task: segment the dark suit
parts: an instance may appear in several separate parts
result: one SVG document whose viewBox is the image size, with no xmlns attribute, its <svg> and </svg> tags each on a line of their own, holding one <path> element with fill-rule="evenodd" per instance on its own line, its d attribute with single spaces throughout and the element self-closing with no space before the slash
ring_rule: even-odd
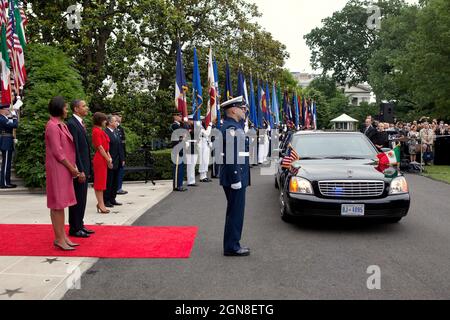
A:
<svg viewBox="0 0 450 320">
<path fill-rule="evenodd" d="M 14 144 L 13 129 L 18 128 L 18 122 L 17 117 L 13 116 L 8 116 L 0 115 L 0 150 L 2 154 L 2 160 L 0 180 L 0 186 L 2 187 L 11 184 L 10 179 L 11 171 L 11 167 L 12 157 L 14 149 Z"/>
<path fill-rule="evenodd" d="M 111 169 L 108 168 L 107 179 L 107 188 L 104 193 L 104 201 L 106 205 L 110 203 L 114 204 L 116 201 L 118 182 L 119 174 L 119 170 L 122 166 L 124 159 L 124 154 L 123 149 L 121 145 L 121 141 L 117 129 L 113 132 L 109 127 L 104 130 L 110 139 L 110 148 L 109 152 L 112 158 L 113 162 L 113 168 Z"/>
<path fill-rule="evenodd" d="M 84 173 L 86 177 L 86 181 L 84 183 L 80 183 L 78 179 L 74 179 L 74 188 L 77 201 L 76 205 L 69 207 L 69 219 L 70 231 L 77 232 L 83 229 L 84 225 L 83 221 L 86 207 L 88 186 L 88 179 L 91 175 L 91 152 L 85 127 L 74 117 L 71 117 L 67 122 L 68 129 L 72 135 L 75 146 L 76 162 L 77 167 L 80 173 Z"/>
<path fill-rule="evenodd" d="M 373 136 L 372 141 L 375 145 L 379 145 L 383 148 L 389 148 L 389 136 L 387 131 L 377 131 L 375 135 Z"/>
<path fill-rule="evenodd" d="M 374 142 L 374 138 L 378 131 L 372 126 L 368 127 L 366 127 L 363 132 L 372 142 Z"/>
<path fill-rule="evenodd" d="M 224 236 L 224 252 L 235 252 L 241 249 L 240 242 L 242 232 L 244 216 L 245 206 L 246 189 L 250 184 L 250 175 L 249 158 L 247 154 L 242 155 L 239 153 L 248 153 L 249 149 L 248 141 L 245 139 L 245 150 L 239 149 L 238 136 L 241 136 L 240 139 L 244 139 L 243 125 L 232 119 L 226 118 L 221 129 L 223 137 L 224 164 L 221 165 L 220 172 L 220 184 L 223 188 L 227 199 L 227 206 L 225 227 Z M 227 158 L 227 146 L 229 149 L 232 145 L 234 148 L 234 156 L 233 160 Z M 231 185 L 241 182 L 242 188 L 238 190 L 233 189 Z M 227 130 L 234 130 L 234 137 L 227 134 Z M 226 141 L 232 139 L 233 141 Z"/>
<path fill-rule="evenodd" d="M 117 129 L 119 137 L 121 141 L 121 146 L 123 150 L 122 150 L 124 157 L 124 162 L 126 159 L 126 141 L 125 132 L 122 126 L 120 124 Z M 124 174 L 124 170 L 123 165 L 119 170 L 118 190 L 122 190 L 122 186 Z"/>
</svg>

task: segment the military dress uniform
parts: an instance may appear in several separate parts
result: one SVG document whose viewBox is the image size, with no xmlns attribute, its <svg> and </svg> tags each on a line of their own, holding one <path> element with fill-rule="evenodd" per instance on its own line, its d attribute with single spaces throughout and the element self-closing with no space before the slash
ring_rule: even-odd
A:
<svg viewBox="0 0 450 320">
<path fill-rule="evenodd" d="M 210 123 L 206 129 L 202 125 L 200 134 L 199 153 L 200 161 L 199 168 L 200 178 L 200 182 L 209 182 L 213 181 L 208 178 L 209 163 L 211 154 L 211 149 L 210 144 L 211 146 L 210 138 L 212 130 L 212 123 Z"/>
<path fill-rule="evenodd" d="M 184 157 L 183 149 L 185 148 L 181 148 L 173 165 L 173 190 L 176 191 L 180 191 L 182 192 L 187 190 L 183 187 L 184 175 L 184 168 L 183 155 Z M 176 130 L 184 128 L 184 127 L 179 121 L 175 121 L 172 123 L 170 128 L 171 132 L 175 132 Z M 173 148 L 183 141 L 182 137 L 181 139 L 180 137 L 179 141 L 173 141 L 172 144 L 172 148 Z"/>
<path fill-rule="evenodd" d="M 250 184 L 250 172 L 248 146 L 248 141 L 244 136 L 244 123 L 235 121 L 234 119 L 226 118 L 221 128 L 223 139 L 223 148 L 224 154 L 223 163 L 220 169 L 220 184 L 223 188 L 227 199 L 227 206 L 223 245 L 224 247 L 224 255 L 229 256 L 242 256 L 249 255 L 249 248 L 241 247 L 240 242 L 242 233 L 244 217 L 245 205 L 246 189 Z M 224 109 L 231 107 L 244 105 L 246 101 L 239 97 L 221 104 Z M 227 159 L 227 148 L 234 147 L 233 159 Z M 242 144 L 237 141 L 240 139 L 245 139 L 245 149 L 241 150 Z"/>
<path fill-rule="evenodd" d="M 2 154 L 2 161 L 0 179 L 0 188 L 12 188 L 17 187 L 11 183 L 11 167 L 12 159 L 14 148 L 14 142 L 13 129 L 18 128 L 18 119 L 14 111 L 8 115 L 0 114 L 0 150 Z M 6 109 L 10 107 L 9 105 L 0 105 L 0 109 Z"/>
<path fill-rule="evenodd" d="M 189 146 L 187 152 L 187 163 L 186 167 L 187 171 L 187 180 L 188 186 L 195 187 L 197 186 L 196 181 L 195 171 L 198 160 L 199 152 L 198 148 L 200 140 L 199 136 L 201 128 L 201 124 L 199 125 L 194 122 L 193 125 L 189 125 L 188 130 L 189 130 L 190 140 L 188 140 Z M 193 115 L 190 115 L 188 119 L 193 120 Z"/>
</svg>

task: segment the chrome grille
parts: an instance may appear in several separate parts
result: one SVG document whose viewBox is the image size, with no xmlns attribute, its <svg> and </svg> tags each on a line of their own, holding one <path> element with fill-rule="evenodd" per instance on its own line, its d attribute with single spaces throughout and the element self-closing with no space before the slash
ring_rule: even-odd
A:
<svg viewBox="0 0 450 320">
<path fill-rule="evenodd" d="M 323 196 L 336 197 L 376 197 L 382 195 L 384 190 L 385 185 L 383 181 L 352 180 L 344 180 L 340 181 L 319 181 L 319 188 L 320 192 Z"/>
</svg>

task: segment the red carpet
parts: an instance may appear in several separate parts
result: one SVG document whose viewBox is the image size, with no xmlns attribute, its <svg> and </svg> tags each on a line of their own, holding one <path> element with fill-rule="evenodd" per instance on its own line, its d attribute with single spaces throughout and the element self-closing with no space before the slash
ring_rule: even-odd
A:
<svg viewBox="0 0 450 320">
<path fill-rule="evenodd" d="M 46 256 L 112 258 L 189 258 L 198 229 L 197 227 L 149 227 L 127 226 L 86 226 L 97 232 L 89 238 L 70 238 L 73 242 L 81 244 L 75 251 L 67 252 L 57 249 L 53 245 L 53 230 L 51 225 L 20 225 L 0 224 L 0 256 Z"/>
</svg>

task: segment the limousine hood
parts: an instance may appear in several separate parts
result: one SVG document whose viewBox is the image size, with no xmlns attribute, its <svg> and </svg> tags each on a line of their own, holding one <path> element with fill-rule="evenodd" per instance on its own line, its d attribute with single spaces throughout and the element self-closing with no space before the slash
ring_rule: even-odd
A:
<svg viewBox="0 0 450 320">
<path fill-rule="evenodd" d="M 400 174 L 398 170 L 395 168 L 387 166 L 380 166 L 377 161 L 369 159 L 354 159 L 350 160 L 332 159 L 322 159 L 318 160 L 300 160 L 301 166 L 297 174 L 297 175 L 305 178 L 311 181 L 330 180 L 381 180 L 389 182 Z"/>
</svg>

